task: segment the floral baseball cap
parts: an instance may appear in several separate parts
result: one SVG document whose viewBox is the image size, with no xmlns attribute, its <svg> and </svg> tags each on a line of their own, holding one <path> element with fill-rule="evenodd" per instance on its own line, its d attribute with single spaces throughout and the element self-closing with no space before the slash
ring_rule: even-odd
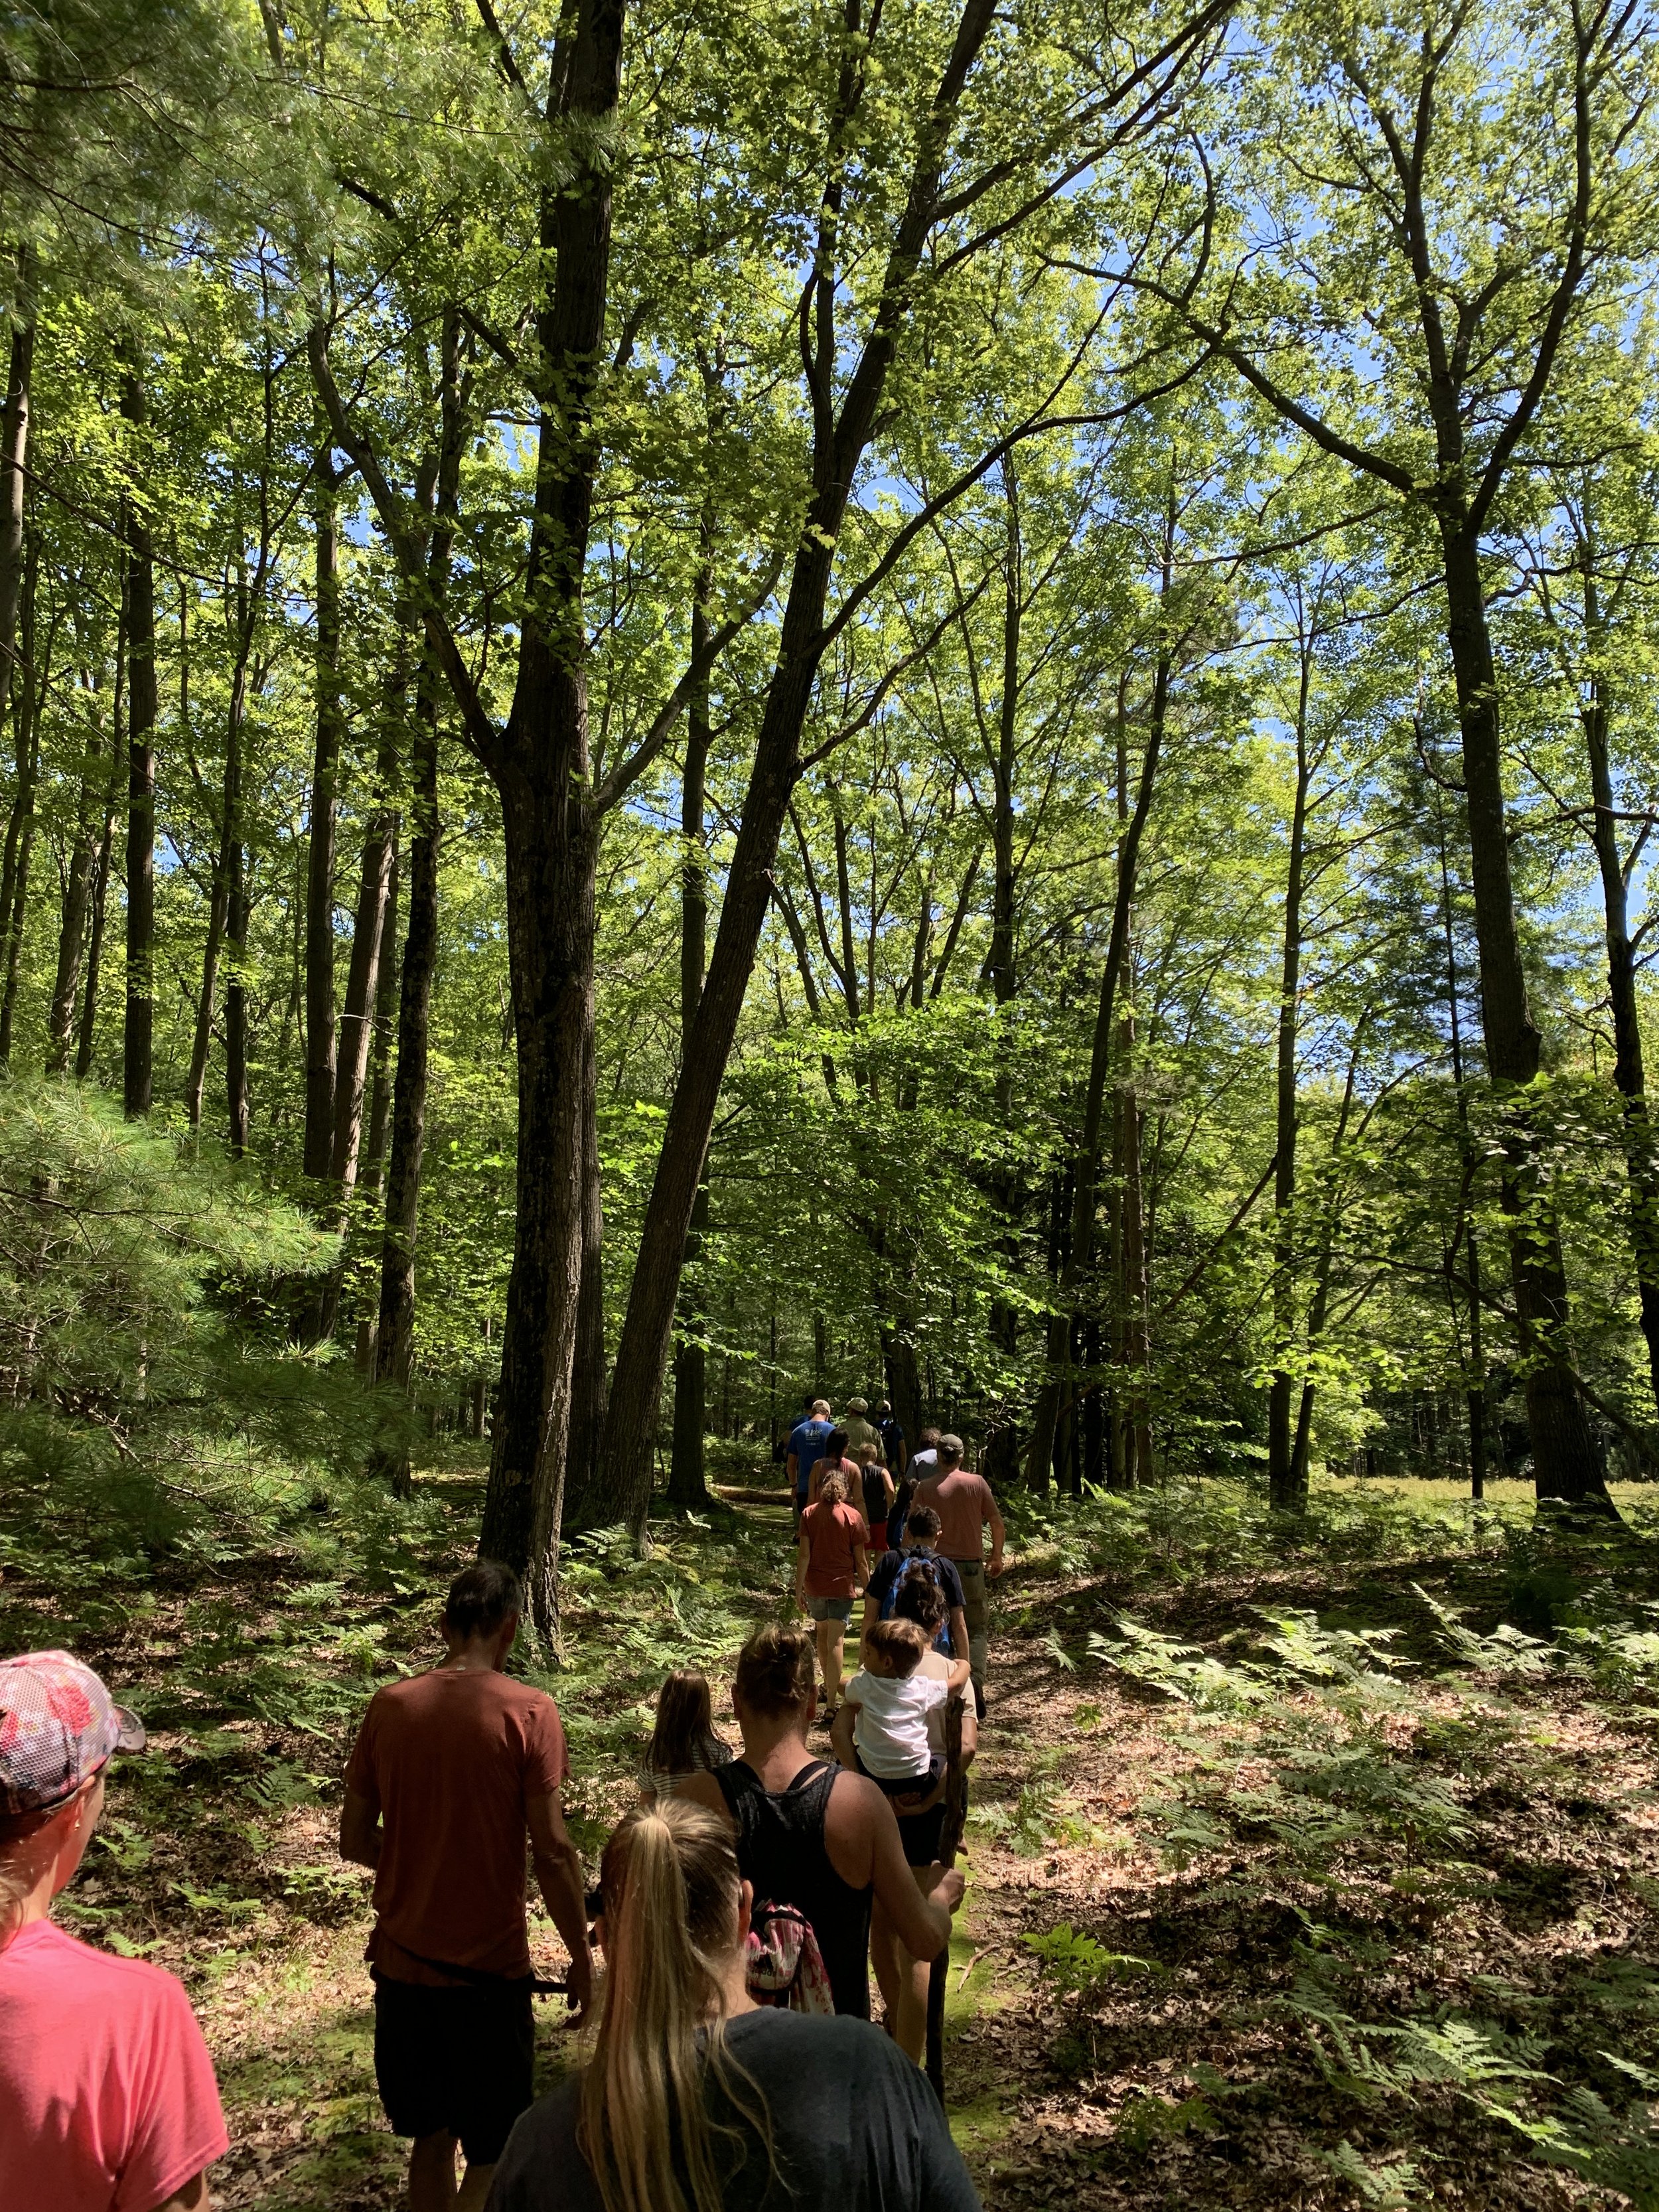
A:
<svg viewBox="0 0 1659 2212">
<path fill-rule="evenodd" d="M 64 1651 L 47 1650 L 0 1661 L 0 1814 L 18 1814 L 48 1810 L 63 1802 L 103 1767 L 117 1749 L 142 1750 L 147 1737 L 136 1714 L 115 1704 L 97 1674 Z"/>
</svg>

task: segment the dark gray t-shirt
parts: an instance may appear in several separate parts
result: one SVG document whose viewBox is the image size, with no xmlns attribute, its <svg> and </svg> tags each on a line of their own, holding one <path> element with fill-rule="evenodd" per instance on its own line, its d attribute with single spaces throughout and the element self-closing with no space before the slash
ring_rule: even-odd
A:
<svg viewBox="0 0 1659 2212">
<path fill-rule="evenodd" d="M 881 2030 L 854 2018 L 803 2015 L 765 2008 L 732 2021 L 727 2031 L 727 2049 L 764 2094 L 774 2133 L 776 2176 L 769 2177 L 763 2145 L 748 2130 L 748 2156 L 722 2192 L 731 2212 L 981 2212 L 980 2201 L 926 2077 Z M 580 2076 L 573 2075 L 520 2117 L 496 2167 L 486 2212 L 604 2212 L 601 2194 L 575 2143 Z"/>
</svg>

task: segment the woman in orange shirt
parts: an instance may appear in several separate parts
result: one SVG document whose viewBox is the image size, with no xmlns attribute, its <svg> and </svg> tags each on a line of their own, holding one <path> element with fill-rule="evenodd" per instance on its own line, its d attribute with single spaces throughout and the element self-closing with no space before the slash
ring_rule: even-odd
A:
<svg viewBox="0 0 1659 2212">
<path fill-rule="evenodd" d="M 823 1723 L 832 1722 L 841 1693 L 844 1632 L 854 1600 L 868 1580 L 868 1528 L 863 1516 L 848 1500 L 848 1480 L 839 1468 L 819 1463 L 816 1500 L 803 1514 L 798 1552 L 795 1592 L 799 1607 L 813 1619 L 819 1666 L 823 1683 Z"/>
</svg>

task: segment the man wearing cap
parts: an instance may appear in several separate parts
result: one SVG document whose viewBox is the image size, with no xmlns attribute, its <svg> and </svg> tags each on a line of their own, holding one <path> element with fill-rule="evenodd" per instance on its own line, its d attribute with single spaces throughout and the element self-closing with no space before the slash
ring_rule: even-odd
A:
<svg viewBox="0 0 1659 2212">
<path fill-rule="evenodd" d="M 64 1652 L 45 1650 L 0 1662 L 0 2206 L 36 2212 L 203 2212 L 209 2202 L 205 2172 L 229 2148 L 212 2065 L 184 1989 L 174 1977 L 141 1960 L 117 1958 L 76 1941 L 51 1921 L 51 1905 L 76 1874 L 100 1820 L 107 1765 L 114 1751 L 143 1749 L 145 1733 L 134 1715 L 114 1704 L 99 1676 Z"/>
<path fill-rule="evenodd" d="M 985 1677 L 988 1648 L 988 1598 L 986 1577 L 1000 1576 L 1003 1570 L 1006 1531 L 993 1492 L 982 1476 L 962 1467 L 964 1448 L 961 1437 L 947 1433 L 938 1439 L 935 1462 L 917 1482 L 910 1504 L 911 1515 L 926 1507 L 937 1514 L 941 1526 L 936 1549 L 957 1566 L 965 1598 L 965 1615 L 977 1714 L 981 1719 L 986 1712 Z M 983 1554 L 983 1530 L 989 1526 L 993 1545 L 988 1560 Z"/>
<path fill-rule="evenodd" d="M 789 1437 L 785 1468 L 792 1489 L 794 1518 L 797 1532 L 807 1504 L 811 1471 L 823 1454 L 824 1444 L 831 1431 L 830 1409 L 828 1401 L 819 1398 L 809 1401 L 803 1416 Z"/>
<path fill-rule="evenodd" d="M 854 1397 L 848 1401 L 847 1413 L 842 1424 L 847 1433 L 848 1456 L 857 1462 L 866 1448 L 879 1456 L 883 1455 L 883 1441 L 880 1431 L 868 1419 L 868 1403 L 863 1397 Z"/>
</svg>

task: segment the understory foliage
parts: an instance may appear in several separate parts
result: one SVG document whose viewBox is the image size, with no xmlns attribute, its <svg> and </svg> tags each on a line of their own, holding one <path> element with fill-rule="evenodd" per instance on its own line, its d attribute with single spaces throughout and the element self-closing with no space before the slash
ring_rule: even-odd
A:
<svg viewBox="0 0 1659 2212">
<path fill-rule="evenodd" d="M 1390 2208 L 1468 2200 L 1533 2208 L 1659 2199 L 1650 2106 L 1659 2070 L 1659 1859 L 1650 1820 L 1652 1733 L 1659 1724 L 1659 1600 L 1650 1511 L 1626 1491 L 1626 1526 L 1589 1539 L 1539 1527 L 1518 1485 L 1480 1509 L 1442 1486 L 1316 1486 L 1304 1522 L 1270 1516 L 1250 1485 L 1217 1480 L 1015 1510 L 1013 1565 L 994 1601 L 992 1717 L 973 1775 L 965 1915 L 956 1942 L 946 2094 L 989 2207 L 1018 2212 L 1077 2183 L 1086 2203 L 1281 2203 Z M 367 1887 L 331 1852 L 343 1751 L 373 1687 L 431 1662 L 441 1591 L 470 1553 L 483 1473 L 476 1449 L 422 1456 L 413 1498 L 290 1462 L 252 1432 L 185 1543 L 158 1555 L 111 1523 L 61 1515 L 55 1490 L 9 1480 L 0 1494 L 0 1632 L 9 1646 L 64 1642 L 90 1656 L 143 1712 L 158 1748 L 117 1766 L 106 1836 L 62 1908 L 78 1930 L 189 1977 L 227 2086 L 234 2150 L 221 2185 L 228 2204 L 390 2206 L 398 2187 L 397 2148 L 379 2122 L 361 1965 Z M 579 1540 L 568 1565 L 566 1663 L 550 1678 L 572 1745 L 571 1830 L 589 1859 L 635 1793 L 659 1684 L 672 1666 L 703 1666 L 715 1686 L 716 1723 L 736 1745 L 725 1687 L 735 1650 L 757 1621 L 790 1613 L 787 1514 L 720 1505 L 657 1522 L 644 1554 L 618 1530 Z M 549 2018 L 539 2029 L 544 2069 L 567 2063 L 570 2045 Z"/>
<path fill-rule="evenodd" d="M 1365 2204 L 1395 2209 L 1459 2192 L 1457 2139 L 1472 2130 L 1489 2158 L 1557 2169 L 1644 2207 L 1659 2203 L 1659 2142 L 1649 2115 L 1659 2069 L 1659 1970 L 1651 1910 L 1659 1897 L 1648 1863 L 1652 1730 L 1659 1723 L 1659 1655 L 1650 1510 L 1636 1508 L 1634 1529 L 1587 1544 L 1553 1536 L 1518 1508 L 1393 1499 L 1387 1512 L 1356 1492 L 1316 1498 L 1317 1535 L 1274 1543 L 1245 1500 L 1214 1492 L 1162 1559 L 1123 1539 L 1133 1524 L 1109 1501 L 1048 1537 L 1056 1569 L 1099 1574 L 1086 1601 L 1065 1605 L 1066 1665 L 1127 1689 L 1176 1753 L 1172 1785 L 1139 1808 L 1175 1889 L 1145 1923 L 1123 1905 L 1131 1932 L 1162 1937 L 1163 1955 L 1125 1952 L 1068 1921 L 1026 1937 L 1064 2020 L 1054 2059 L 1085 2095 L 1105 2086 L 1121 2043 L 1127 1992 L 1204 1984 L 1204 1925 L 1231 1929 L 1263 1969 L 1256 1995 L 1209 1983 L 1211 2016 L 1239 2051 L 1279 2045 L 1267 2071 L 1194 2063 L 1175 2101 L 1122 2092 L 1116 2140 L 1213 2133 L 1309 2082 L 1304 2106 L 1341 2137 L 1304 2147 Z M 989 1808 L 985 1825 L 1024 1851 L 1105 1843 L 1053 1784 L 1035 1803 Z M 1287 1588 L 1342 1584 L 1317 1606 L 1224 1598 L 1266 1570 Z M 1186 1636 L 1146 1618 L 1154 1612 L 1204 1620 Z M 1086 1731 L 1102 1709 L 1085 1702 L 1072 1716 Z M 1611 1765 L 1599 1790 L 1585 1783 L 1595 1762 Z M 1414 1577 L 1432 1561 L 1435 1590 Z"/>
<path fill-rule="evenodd" d="M 72 1089 L 12 1083 L 0 1090 L 0 1463 L 8 1491 L 49 1516 L 56 1545 L 189 1554 L 246 1534 L 258 1516 L 297 1504 L 337 1477 L 358 1480 L 370 1432 L 362 1389 L 283 1349 L 277 1305 L 290 1279 L 319 1267 L 329 1243 L 303 1216 L 216 1156 L 198 1159 L 173 1138 L 143 1129 Z"/>
</svg>

